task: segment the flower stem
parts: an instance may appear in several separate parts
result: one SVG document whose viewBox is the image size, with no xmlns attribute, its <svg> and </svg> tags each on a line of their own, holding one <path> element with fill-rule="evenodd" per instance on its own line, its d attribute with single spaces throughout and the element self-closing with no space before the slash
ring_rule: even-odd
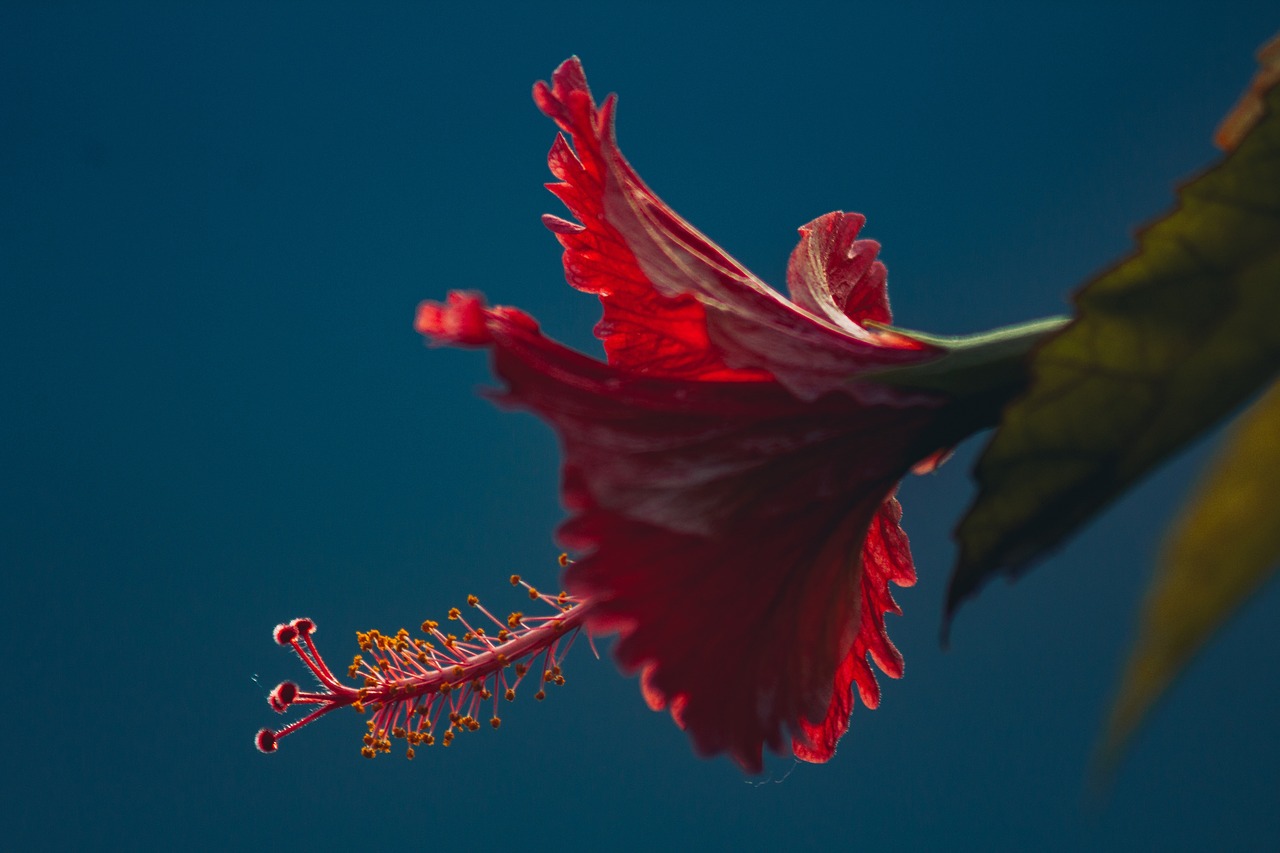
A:
<svg viewBox="0 0 1280 853">
<path fill-rule="evenodd" d="M 1036 347 L 1071 321 L 1069 317 L 1058 316 L 1001 328 L 968 336 L 946 337 L 893 327 L 885 328 L 935 346 L 945 352 L 940 357 L 924 363 L 861 374 L 858 379 L 905 388 L 942 392 L 956 399 L 980 397 L 1003 393 L 1016 394 L 1027 382 L 1027 356 Z"/>
</svg>

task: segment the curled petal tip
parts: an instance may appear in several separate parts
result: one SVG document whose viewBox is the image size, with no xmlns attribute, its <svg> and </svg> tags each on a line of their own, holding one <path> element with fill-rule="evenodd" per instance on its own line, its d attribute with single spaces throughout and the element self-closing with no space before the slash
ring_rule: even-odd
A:
<svg viewBox="0 0 1280 853">
<path fill-rule="evenodd" d="M 484 299 L 479 294 L 454 291 L 449 294 L 446 302 L 424 301 L 419 305 L 415 320 L 415 330 L 427 337 L 432 343 L 471 346 L 481 346 L 491 342 L 492 337 L 487 327 Z"/>
<path fill-rule="evenodd" d="M 589 101 L 590 96 L 584 71 L 581 62 L 577 56 L 572 56 L 557 67 L 551 77 L 551 84 L 540 80 L 533 86 L 533 98 L 540 111 L 557 121 L 569 118 L 571 108 L 568 102 L 574 92 L 583 92 Z"/>
</svg>

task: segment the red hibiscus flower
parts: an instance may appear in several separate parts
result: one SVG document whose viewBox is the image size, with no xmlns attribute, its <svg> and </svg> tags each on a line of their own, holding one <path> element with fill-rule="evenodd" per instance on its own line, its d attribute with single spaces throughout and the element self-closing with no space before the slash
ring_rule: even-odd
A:
<svg viewBox="0 0 1280 853">
<path fill-rule="evenodd" d="M 562 658 L 579 630 L 620 635 L 613 652 L 624 671 L 639 672 L 644 696 L 653 709 L 668 709 L 702 754 L 727 752 L 748 771 L 760 771 L 764 746 L 813 762 L 828 761 L 849 724 L 854 688 L 869 708 L 880 702 L 872 663 L 892 677 L 902 676 L 903 660 L 887 636 L 883 615 L 898 611 L 889 584 L 910 585 L 915 573 L 894 492 L 908 470 L 932 467 L 960 439 L 990 423 L 1024 383 L 1023 354 L 1062 320 L 1046 321 L 966 339 L 939 339 L 892 329 L 878 244 L 857 238 L 864 217 L 836 212 L 804 225 L 787 271 L 791 301 L 772 290 L 665 206 L 626 164 L 613 137 L 613 99 L 596 108 L 576 58 L 534 89 L 536 103 L 573 141 L 558 136 L 549 156 L 554 191 L 578 221 L 544 217 L 563 246 L 568 283 L 599 296 L 605 313 L 596 330 L 606 349 L 607 363 L 576 353 L 543 336 L 534 320 L 519 310 L 488 306 L 478 294 L 458 293 L 419 306 L 415 327 L 433 343 L 489 348 L 505 389 L 494 396 L 504 405 L 528 409 L 552 424 L 564 447 L 563 498 L 571 514 L 558 536 L 582 557 L 564 563 L 566 591 L 548 596 L 513 575 L 542 614 L 496 616 L 469 595 L 470 620 L 453 607 L 456 634 L 427 619 L 419 636 L 363 631 L 344 684 L 318 654 L 310 618 L 276 626 L 275 640 L 295 652 L 320 686 L 311 692 L 285 681 L 268 694 L 269 705 L 282 715 L 295 705 L 312 708 L 302 719 L 255 735 L 259 750 L 275 752 L 282 738 L 340 707 L 370 713 L 362 753 L 372 758 L 403 738 L 411 759 L 415 750 L 500 721 L 499 708 L 531 672 L 542 700 L 548 685 L 563 685 Z"/>
<path fill-rule="evenodd" d="M 902 475 L 989 420 L 990 409 L 937 392 L 903 390 L 871 379 L 876 372 L 939 360 L 945 348 L 887 328 L 890 316 L 878 243 L 856 239 L 864 220 L 859 214 L 829 213 L 804 226 L 787 270 L 790 301 L 767 286 L 672 211 L 641 181 L 615 145 L 612 96 L 597 109 L 576 58 L 534 89 L 535 102 L 573 142 L 558 136 L 548 158 L 558 182 L 548 186 L 578 221 L 543 217 L 564 247 L 564 270 L 572 287 L 599 295 L 604 314 L 595 332 L 604 342 L 606 364 L 543 337 L 534 319 L 515 309 L 487 306 L 480 295 L 452 292 L 445 303 L 424 302 L 415 325 L 432 343 L 487 347 L 506 389 L 496 396 L 503 405 L 531 410 L 552 425 L 564 446 L 563 497 L 571 516 L 558 531 L 561 542 L 581 555 L 565 572 L 565 587 L 589 608 L 584 621 L 591 632 L 619 634 L 613 653 L 624 672 L 639 672 L 645 698 L 653 709 L 668 709 L 702 754 L 728 752 L 746 771 L 760 771 L 764 745 L 816 763 L 829 759 L 848 726 L 854 684 L 864 704 L 874 708 L 881 697 L 869 660 L 891 677 L 901 677 L 904 662 L 885 631 L 884 614 L 898 612 L 889 584 L 910 585 L 916 578 L 895 492 Z"/>
</svg>

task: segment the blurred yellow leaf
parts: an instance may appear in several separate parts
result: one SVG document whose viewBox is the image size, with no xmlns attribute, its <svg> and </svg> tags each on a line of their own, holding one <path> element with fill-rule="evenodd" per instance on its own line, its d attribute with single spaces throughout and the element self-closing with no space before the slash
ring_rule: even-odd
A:
<svg viewBox="0 0 1280 853">
<path fill-rule="evenodd" d="M 1157 698 L 1213 633 L 1280 565 L 1280 519 L 1277 512 L 1280 495 L 1280 385 L 1276 383 L 1240 417 L 1177 521 L 1171 526 L 1143 611 L 1138 639 L 1125 671 L 1104 739 L 1102 757 L 1105 765 L 1113 762 L 1123 744 Z"/>
<path fill-rule="evenodd" d="M 1280 371 L 1280 86 L 1254 90 L 1261 107 L 1235 122 L 1229 139 L 1235 146 L 1220 163 L 1179 190 L 1179 208 L 1139 233 L 1137 253 L 1096 278 L 1076 295 L 1076 319 L 1032 355 L 1029 392 L 1008 407 L 975 472 L 980 492 L 957 531 L 961 555 L 948 592 L 947 620 L 960 602 L 996 574 L 1016 575 L 1061 542 L 1163 460 L 1246 401 Z"/>
</svg>

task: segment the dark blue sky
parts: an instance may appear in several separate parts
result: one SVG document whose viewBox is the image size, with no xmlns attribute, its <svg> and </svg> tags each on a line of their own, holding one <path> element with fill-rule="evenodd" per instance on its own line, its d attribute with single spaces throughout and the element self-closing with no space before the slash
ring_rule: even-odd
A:
<svg viewBox="0 0 1280 853">
<path fill-rule="evenodd" d="M 579 645 L 568 663 L 569 684 L 545 703 L 513 706 L 503 727 L 409 761 L 359 758 L 360 721 L 345 713 L 285 742 L 273 758 L 252 750 L 252 732 L 275 721 L 263 698 L 274 682 L 303 673 L 269 638 L 276 621 L 308 614 L 333 661 L 349 657 L 356 628 L 412 626 L 475 593 L 501 602 L 512 570 L 553 585 L 558 452 L 550 432 L 528 416 L 499 413 L 473 393 L 488 377 L 481 354 L 425 350 L 410 326 L 416 302 L 464 286 L 530 310 L 553 335 L 594 352 L 595 301 L 563 285 L 557 245 L 537 217 L 560 206 L 541 186 L 554 129 L 532 106 L 528 89 L 572 52 L 581 55 L 597 94 L 620 92 L 619 141 L 638 171 L 669 203 L 768 281 L 780 283 L 797 226 L 830 209 L 861 210 L 883 248 L 898 323 L 953 334 L 1063 311 L 1070 289 L 1129 249 L 1133 227 L 1170 207 L 1172 183 L 1211 161 L 1210 131 L 1252 74 L 1252 52 L 1280 23 L 1271 4 L 986 5 L 786 4 L 769 13 L 643 4 L 588 13 L 581 3 L 450 11 L 322 5 L 221 5 L 203 12 L 156 3 L 114 12 L 49 2 L 0 9 L 0 395 L 1 628 L 11 657 L 0 846 L 11 849 L 419 845 L 730 846 L 748 849 L 1275 849 L 1280 847 L 1280 702 L 1272 654 L 1280 595 L 1273 587 L 1200 658 L 1140 736 L 1104 803 L 1086 803 L 1084 775 L 1163 523 L 1203 459 L 1203 448 L 1163 471 L 1019 585 L 997 584 L 960 612 L 949 653 L 937 647 L 941 599 L 954 554 L 948 535 L 970 497 L 971 444 L 937 476 L 909 481 L 901 492 L 921 578 L 889 627 L 908 664 L 875 713 L 861 709 L 830 765 L 797 767 L 780 784 L 748 785 L 729 761 L 696 759 L 670 719 L 646 710 L 635 684 Z"/>
</svg>

